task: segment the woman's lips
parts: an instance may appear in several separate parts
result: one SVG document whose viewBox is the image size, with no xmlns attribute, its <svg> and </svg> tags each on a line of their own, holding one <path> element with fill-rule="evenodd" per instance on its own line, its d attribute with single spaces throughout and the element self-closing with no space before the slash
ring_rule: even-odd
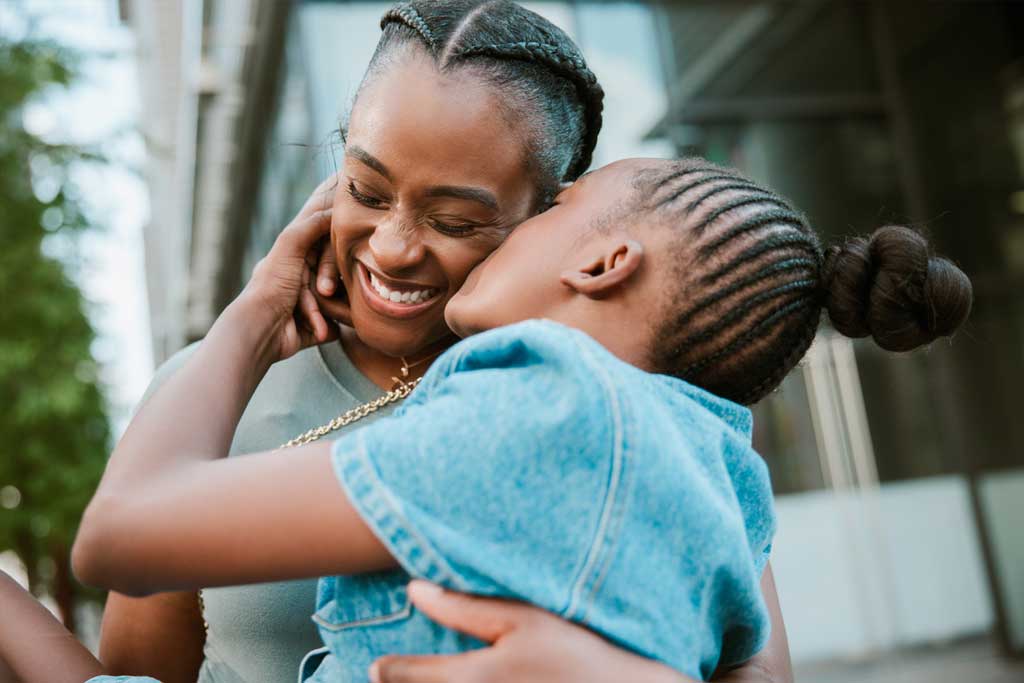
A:
<svg viewBox="0 0 1024 683">
<path fill-rule="evenodd" d="M 413 318 L 443 300 L 441 288 L 430 288 L 400 284 L 390 281 L 371 271 L 363 263 L 356 261 L 356 268 L 359 273 L 360 287 L 364 300 L 371 309 L 382 316 L 399 319 Z"/>
</svg>

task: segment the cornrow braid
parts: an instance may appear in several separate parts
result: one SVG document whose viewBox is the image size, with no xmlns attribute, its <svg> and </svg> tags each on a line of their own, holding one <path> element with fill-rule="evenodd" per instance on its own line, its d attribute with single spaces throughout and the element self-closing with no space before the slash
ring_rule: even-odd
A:
<svg viewBox="0 0 1024 683">
<path fill-rule="evenodd" d="M 784 234 L 765 238 L 735 256 L 704 277 L 705 282 L 716 282 L 720 280 L 738 267 L 755 262 L 761 257 L 765 255 L 780 257 L 787 257 L 794 251 L 804 252 L 820 263 L 820 251 L 802 235 Z"/>
<path fill-rule="evenodd" d="M 665 206 L 672 203 L 692 190 L 716 181 L 732 181 L 735 186 L 733 189 L 746 189 L 753 190 L 758 189 L 756 185 L 733 174 L 711 173 L 707 175 L 674 188 L 669 195 L 660 201 L 659 206 Z M 693 210 L 691 205 L 687 210 Z"/>
<path fill-rule="evenodd" d="M 783 209 L 788 208 L 786 202 L 770 193 L 762 193 L 754 191 L 750 196 L 743 196 L 723 203 L 705 216 L 697 230 L 702 231 L 723 214 L 743 206 L 762 203 L 774 205 Z M 720 185 L 702 195 L 691 204 L 691 210 L 695 207 L 699 206 L 705 201 L 722 192 L 741 189 L 750 189 L 748 184 L 731 183 L 730 184 Z"/>
<path fill-rule="evenodd" d="M 796 298 L 772 310 L 763 316 L 751 327 L 726 345 L 709 355 L 683 368 L 682 377 L 696 376 L 709 366 L 739 349 L 743 345 L 749 342 L 760 334 L 770 332 L 773 327 L 792 313 L 817 306 L 816 302 L 809 298 Z"/>
<path fill-rule="evenodd" d="M 777 274 L 799 269 L 812 273 L 818 264 L 815 260 L 807 258 L 793 258 L 778 262 L 738 279 L 723 287 L 718 288 L 687 311 L 674 322 L 675 328 L 682 329 L 698 314 L 731 295 L 744 289 L 758 284 L 770 278 L 775 278 Z M 705 284 L 714 284 L 714 279 L 706 277 L 701 281 Z"/>
<path fill-rule="evenodd" d="M 851 336 L 872 336 L 885 350 L 907 350 L 952 333 L 967 319 L 973 296 L 969 279 L 948 260 L 930 255 L 925 239 L 908 228 L 893 225 L 879 229 L 868 238 L 858 238 L 824 252 L 818 238 L 804 216 L 781 197 L 734 172 L 695 158 L 671 163 L 642 190 L 655 199 L 645 208 L 665 219 L 658 222 L 681 228 L 680 247 L 687 255 L 679 270 L 684 294 L 670 304 L 655 333 L 651 362 L 656 370 L 685 379 L 723 397 L 745 404 L 756 403 L 777 387 L 812 345 L 824 307 L 838 332 Z"/>
<path fill-rule="evenodd" d="M 679 347 L 683 348 L 713 340 L 725 330 L 730 329 L 752 312 L 759 304 L 786 297 L 795 292 L 815 290 L 818 283 L 817 279 L 802 279 L 791 282 L 787 282 L 757 293 L 746 299 L 746 306 L 735 308 L 720 318 L 716 326 L 702 328 L 693 332 L 679 343 Z M 707 358 L 703 358 L 687 367 L 694 371 L 700 367 L 704 367 L 714 356 Z"/>
<path fill-rule="evenodd" d="M 380 27 L 383 31 L 391 23 L 400 23 L 416 31 L 423 39 L 432 54 L 436 54 L 437 46 L 431 29 L 416 9 L 411 3 L 405 2 L 397 5 L 385 12 L 380 21 Z"/>
<path fill-rule="evenodd" d="M 699 254 L 704 257 L 711 257 L 719 250 L 747 234 L 764 227 L 774 225 L 792 227 L 806 235 L 803 217 L 787 208 L 775 208 L 761 211 L 742 220 L 737 224 L 726 229 L 717 237 L 700 247 Z M 777 207 L 788 207 L 785 201 L 779 198 L 765 199 L 762 195 L 734 200 L 713 212 L 699 224 L 698 233 L 703 232 L 713 220 L 729 210 L 753 204 L 771 204 Z M 795 242 L 800 239 L 793 236 Z"/>
<path fill-rule="evenodd" d="M 801 357 L 813 337 L 821 311 L 820 276 L 823 250 L 804 217 L 783 198 L 735 172 L 698 160 L 685 160 L 661 179 L 654 211 L 683 219 L 669 222 L 685 226 L 687 248 L 696 265 L 687 272 L 693 289 L 704 294 L 684 297 L 685 305 L 671 314 L 660 327 L 654 358 L 655 366 L 737 402 L 750 402 L 777 385 L 776 376 L 789 357 Z"/>
<path fill-rule="evenodd" d="M 750 405 L 758 402 L 779 386 L 791 370 L 803 357 L 813 342 L 816 336 L 820 318 L 820 309 L 813 307 L 808 307 L 807 318 L 796 326 L 796 330 L 793 341 L 785 341 L 782 346 L 792 349 L 761 382 L 739 396 L 738 403 L 745 405 Z"/>
<path fill-rule="evenodd" d="M 484 56 L 499 59 L 508 59 L 540 64 L 547 67 L 573 84 L 584 107 L 584 123 L 581 142 L 563 180 L 575 180 L 590 166 L 594 147 L 603 124 L 603 108 L 604 92 L 595 75 L 577 52 L 570 52 L 559 46 L 532 41 L 471 46 L 459 49 L 451 54 L 453 60 Z"/>
</svg>

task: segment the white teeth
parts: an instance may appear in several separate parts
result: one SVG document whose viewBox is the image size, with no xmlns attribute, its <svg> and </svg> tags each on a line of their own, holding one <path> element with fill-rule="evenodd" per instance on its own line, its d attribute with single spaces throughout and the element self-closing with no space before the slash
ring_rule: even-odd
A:
<svg viewBox="0 0 1024 683">
<path fill-rule="evenodd" d="M 384 299 L 395 303 L 412 304 L 416 304 L 430 299 L 438 295 L 438 289 L 433 289 L 401 292 L 390 289 L 386 286 L 370 271 L 370 280 L 372 288 Z"/>
</svg>

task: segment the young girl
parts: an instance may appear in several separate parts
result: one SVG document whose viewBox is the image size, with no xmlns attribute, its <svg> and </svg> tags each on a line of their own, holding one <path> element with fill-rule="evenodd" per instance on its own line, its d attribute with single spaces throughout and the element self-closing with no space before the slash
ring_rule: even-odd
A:
<svg viewBox="0 0 1024 683">
<path fill-rule="evenodd" d="M 327 325 L 309 297 L 309 253 L 326 230 L 325 214 L 285 230 L 241 296 L 223 313 L 195 355 L 139 412 L 118 447 L 84 520 L 74 553 L 76 571 L 85 581 L 137 595 L 157 590 L 323 575 L 314 617 L 327 647 L 308 655 L 301 674 L 309 681 L 366 680 L 371 661 L 390 652 L 454 652 L 478 644 L 434 624 L 411 608 L 405 586 L 411 575 L 464 591 L 526 600 L 584 625 L 618 643 L 701 680 L 756 653 L 768 634 L 758 583 L 774 528 L 768 472 L 750 446 L 750 405 L 772 391 L 808 349 L 824 306 L 839 332 L 872 337 L 885 349 L 906 350 L 952 333 L 966 318 L 971 305 L 971 283 L 952 263 L 929 255 L 924 239 L 906 228 L 890 227 L 823 253 L 815 235 L 786 201 L 735 173 L 692 159 L 679 162 L 640 160 L 622 161 L 588 175 L 560 195 L 553 209 L 523 224 L 469 278 L 445 310 L 448 324 L 467 339 L 441 357 L 397 414 L 338 440 L 295 448 L 288 458 L 266 454 L 224 460 L 234 427 L 252 389 L 270 364 L 327 335 Z M 34 681 L 31 654 L 11 663 L 21 677 Z"/>
</svg>

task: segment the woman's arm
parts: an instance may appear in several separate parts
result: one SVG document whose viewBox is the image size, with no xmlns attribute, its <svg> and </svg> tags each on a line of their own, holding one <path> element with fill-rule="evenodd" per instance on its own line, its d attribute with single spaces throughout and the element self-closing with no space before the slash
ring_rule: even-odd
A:
<svg viewBox="0 0 1024 683">
<path fill-rule="evenodd" d="M 121 675 L 150 675 L 165 683 L 193 683 L 197 680 L 204 656 L 205 631 L 196 592 L 163 593 L 144 598 L 131 598 L 111 591 L 105 605 L 101 629 L 99 655 L 106 670 Z M 167 647 L 167 643 L 175 643 L 173 648 Z"/>
<path fill-rule="evenodd" d="M 32 596 L 4 572 L 0 571 L 0 633 L 0 676 L 6 676 L 22 683 L 78 683 L 103 673 L 100 663 Z"/>
<path fill-rule="evenodd" d="M 422 581 L 414 581 L 409 585 L 408 594 L 417 608 L 439 624 L 462 632 L 490 644 L 488 648 L 454 655 L 390 656 L 379 659 L 371 666 L 370 677 L 373 683 L 624 683 L 695 683 L 667 666 L 631 653 L 612 644 L 584 627 L 570 623 L 542 609 L 522 603 L 455 593 Z"/>
<path fill-rule="evenodd" d="M 565 621 L 539 608 L 509 601 L 471 596 L 443 590 L 436 586 L 416 581 L 410 584 L 409 594 L 417 608 L 438 623 L 470 635 L 490 644 L 487 649 L 446 656 L 388 656 L 377 661 L 370 670 L 373 683 L 622 683 L 694 683 L 691 679 L 661 664 L 627 652 L 582 627 Z M 766 567 L 761 585 L 772 623 L 770 642 L 761 652 L 742 666 L 717 674 L 712 680 L 719 683 L 792 683 L 793 679 L 784 624 L 770 567 Z"/>
<path fill-rule="evenodd" d="M 76 573 L 86 582 L 134 595 L 207 586 L 231 585 L 342 573 L 357 573 L 396 567 L 392 558 L 347 501 L 334 476 L 329 457 L 330 445 L 323 442 L 292 450 L 286 457 L 268 453 L 224 460 L 242 411 L 270 364 L 337 333 L 322 317 L 309 286 L 318 243 L 329 227 L 330 211 L 322 211 L 286 227 L 242 294 L 225 310 L 194 354 L 139 410 L 112 456 L 97 493 L 87 509 L 72 553 Z M 327 538 L 344 541 L 324 543 Z"/>
</svg>

